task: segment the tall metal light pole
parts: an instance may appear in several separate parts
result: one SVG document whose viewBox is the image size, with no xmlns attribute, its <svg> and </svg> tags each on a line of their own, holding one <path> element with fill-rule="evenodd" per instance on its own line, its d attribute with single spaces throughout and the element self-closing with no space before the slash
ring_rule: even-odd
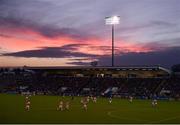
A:
<svg viewBox="0 0 180 125">
<path fill-rule="evenodd" d="M 114 27 L 115 25 L 120 23 L 120 17 L 118 16 L 114 16 L 110 17 L 106 17 L 105 19 L 106 25 L 111 25 L 112 27 L 112 67 L 114 67 L 114 33 L 115 35 L 114 31 Z"/>
</svg>

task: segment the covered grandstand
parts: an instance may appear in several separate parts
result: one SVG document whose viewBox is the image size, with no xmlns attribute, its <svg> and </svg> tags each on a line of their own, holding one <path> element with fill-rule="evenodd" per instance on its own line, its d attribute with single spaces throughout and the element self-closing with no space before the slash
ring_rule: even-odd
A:
<svg viewBox="0 0 180 125">
<path fill-rule="evenodd" d="M 87 77 L 104 77 L 123 78 L 146 78 L 169 77 L 171 72 L 169 70 L 159 66 L 122 66 L 120 67 L 25 67 L 25 69 L 31 70 L 37 72 L 39 72 L 47 74 L 55 74 L 61 76 Z"/>
<path fill-rule="evenodd" d="M 110 94 L 114 96 L 123 97 L 128 97 L 130 94 L 138 98 L 152 98 L 153 95 L 163 98 L 179 98 L 180 86 L 180 82 L 179 78 L 172 76 L 171 71 L 159 66 L 132 66 L 110 67 L 26 67 L 22 67 L 18 69 L 16 68 L 2 69 L 0 80 L 1 85 L 0 88 L 0 92 L 5 93 L 9 93 L 33 92 L 37 94 L 54 95 L 89 95 L 106 96 Z"/>
</svg>

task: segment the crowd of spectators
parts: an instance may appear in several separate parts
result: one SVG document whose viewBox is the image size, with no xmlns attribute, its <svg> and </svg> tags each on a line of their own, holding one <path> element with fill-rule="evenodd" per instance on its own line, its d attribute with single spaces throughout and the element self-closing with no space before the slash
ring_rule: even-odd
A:
<svg viewBox="0 0 180 125">
<path fill-rule="evenodd" d="M 0 92 L 5 93 L 13 93 L 32 92 L 37 94 L 50 95 L 72 95 L 70 96 L 86 95 L 107 96 L 112 95 L 118 97 L 124 98 L 129 96 L 133 96 L 137 98 L 141 98 L 148 99 L 155 95 L 159 97 L 174 98 L 179 98 L 180 90 L 180 79 L 172 77 L 166 78 L 123 78 L 101 77 L 80 77 L 64 76 L 53 74 L 36 73 L 21 71 L 17 71 L 13 73 L 9 72 L 0 71 Z"/>
</svg>

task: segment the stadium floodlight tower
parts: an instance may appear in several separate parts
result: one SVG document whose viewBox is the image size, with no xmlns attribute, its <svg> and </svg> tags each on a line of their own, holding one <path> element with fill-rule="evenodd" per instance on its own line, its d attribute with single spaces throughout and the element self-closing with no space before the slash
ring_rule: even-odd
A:
<svg viewBox="0 0 180 125">
<path fill-rule="evenodd" d="M 114 26 L 120 23 L 120 16 L 113 16 L 109 17 L 106 17 L 105 19 L 106 25 L 111 25 L 112 27 L 112 67 L 114 67 L 114 33 L 115 35 L 114 30 Z"/>
</svg>

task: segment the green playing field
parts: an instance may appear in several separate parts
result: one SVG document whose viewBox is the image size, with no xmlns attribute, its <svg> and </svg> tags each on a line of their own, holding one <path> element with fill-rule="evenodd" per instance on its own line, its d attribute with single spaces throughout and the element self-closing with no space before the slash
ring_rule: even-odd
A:
<svg viewBox="0 0 180 125">
<path fill-rule="evenodd" d="M 31 103 L 31 108 L 29 112 L 24 110 L 25 97 L 20 95 L 14 95 L 0 94 L 0 123 L 145 123 L 143 124 L 152 123 L 180 123 L 180 102 L 172 101 L 158 101 L 158 105 L 155 109 L 151 105 L 151 100 L 133 100 L 132 104 L 128 100 L 122 99 L 115 99 L 115 97 L 110 105 L 107 98 L 98 98 L 97 103 L 93 103 L 91 100 L 88 104 L 88 111 L 83 110 L 80 101 L 81 97 L 76 97 L 72 101 L 70 97 L 46 96 L 34 96 L 30 97 Z M 70 101 L 70 107 L 69 111 L 63 110 L 65 111 L 58 111 L 56 110 L 59 100 Z"/>
</svg>

